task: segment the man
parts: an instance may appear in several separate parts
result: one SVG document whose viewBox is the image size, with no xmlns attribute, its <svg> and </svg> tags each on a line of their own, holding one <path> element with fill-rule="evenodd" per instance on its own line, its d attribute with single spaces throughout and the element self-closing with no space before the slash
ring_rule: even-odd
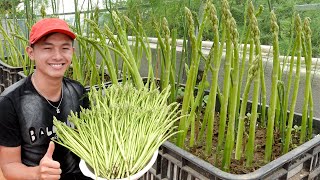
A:
<svg viewBox="0 0 320 180">
<path fill-rule="evenodd" d="M 84 96 L 85 92 L 84 88 L 80 83 L 64 77 L 65 72 L 71 63 L 72 56 L 74 52 L 73 41 L 76 36 L 69 28 L 66 22 L 57 18 L 49 18 L 41 20 L 32 26 L 29 39 L 29 46 L 25 49 L 31 60 L 35 61 L 36 69 L 33 74 L 9 87 L 0 96 L 0 165 L 4 175 L 8 179 L 82 179 L 86 179 L 79 170 L 79 158 L 67 149 L 58 144 L 54 144 L 50 139 L 55 138 L 55 129 L 53 126 L 53 116 L 71 126 L 74 126 L 66 120 L 70 111 L 79 112 L 80 106 L 87 107 L 88 99 Z"/>
</svg>

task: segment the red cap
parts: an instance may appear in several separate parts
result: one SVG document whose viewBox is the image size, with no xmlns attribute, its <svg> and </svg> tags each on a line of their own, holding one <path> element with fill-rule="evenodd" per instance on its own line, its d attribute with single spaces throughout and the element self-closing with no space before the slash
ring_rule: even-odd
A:
<svg viewBox="0 0 320 180">
<path fill-rule="evenodd" d="M 54 32 L 61 33 L 68 35 L 70 38 L 75 39 L 76 35 L 70 30 L 68 25 L 65 21 L 58 18 L 46 18 L 39 21 L 32 26 L 29 39 L 29 44 L 31 45 L 35 43 L 37 41 L 44 36 Z"/>
</svg>

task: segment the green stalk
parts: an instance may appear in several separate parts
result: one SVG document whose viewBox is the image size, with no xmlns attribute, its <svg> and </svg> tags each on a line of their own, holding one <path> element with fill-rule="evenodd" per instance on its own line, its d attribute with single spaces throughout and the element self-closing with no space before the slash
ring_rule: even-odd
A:
<svg viewBox="0 0 320 180">
<path fill-rule="evenodd" d="M 161 55 L 159 55 L 160 60 L 161 59 L 164 59 L 164 64 L 161 60 L 160 62 L 161 68 L 161 75 L 160 82 L 161 86 L 164 86 L 165 74 L 165 70 L 166 56 L 167 52 L 166 51 L 166 47 L 162 37 L 161 36 L 160 32 L 160 28 L 158 24 L 154 21 L 153 20 L 153 25 L 158 41 L 157 50 L 160 51 L 161 51 Z"/>
<path fill-rule="evenodd" d="M 245 70 L 246 64 L 247 51 L 248 41 L 249 41 L 251 42 L 252 38 L 249 40 L 250 35 L 250 25 L 248 25 L 246 24 L 248 11 L 247 5 L 249 4 L 247 0 L 245 8 L 244 23 L 244 28 L 242 36 L 244 36 L 244 34 L 246 34 L 245 39 L 243 43 L 242 55 L 241 68 L 240 70 L 239 85 L 237 99 L 237 109 L 239 109 L 240 103 L 240 96 L 242 88 L 243 76 Z M 256 14 L 256 16 L 260 15 L 263 10 L 264 9 L 260 6 L 259 10 Z M 250 55 L 251 51 L 249 51 L 249 66 L 250 68 L 253 56 L 250 57 Z M 253 49 L 253 46 L 250 46 L 250 50 Z M 239 41 L 242 42 L 242 40 Z"/>
<path fill-rule="evenodd" d="M 176 93 L 177 89 L 176 80 L 176 59 L 177 61 L 176 54 L 177 54 L 176 47 L 177 33 L 177 29 L 175 29 L 172 31 L 171 48 L 171 64 L 170 79 L 171 93 L 169 102 L 171 103 L 176 101 Z"/>
<path fill-rule="evenodd" d="M 302 29 L 300 16 L 297 14 L 295 18 L 296 39 L 295 45 L 295 51 L 297 52 L 296 71 L 294 85 L 294 89 L 292 97 L 290 111 L 288 119 L 288 123 L 286 132 L 286 136 L 285 143 L 283 149 L 283 154 L 287 153 L 289 151 L 289 147 L 291 142 L 292 136 L 291 131 L 292 131 L 294 115 L 295 107 L 298 94 L 300 78 L 300 71 L 302 43 L 301 38 L 302 40 L 301 34 L 302 36 Z M 291 63 L 294 64 L 293 60 L 292 59 Z M 290 66 L 294 66 L 292 65 L 290 64 Z M 292 54 L 293 56 L 295 55 L 293 54 Z"/>
<path fill-rule="evenodd" d="M 124 19 L 128 26 L 133 30 L 136 35 L 136 41 L 140 42 L 140 44 L 142 47 L 142 51 L 144 50 L 146 58 L 148 62 L 148 79 L 146 84 L 144 85 L 149 86 L 151 80 L 152 82 L 151 88 L 153 85 L 154 87 L 154 75 L 152 61 L 152 55 L 151 48 L 149 43 L 148 38 L 144 30 L 143 30 L 141 17 L 140 16 L 138 12 L 137 24 L 137 28 L 133 25 L 132 21 L 126 16 L 123 16 Z M 146 38 L 143 38 L 144 37 Z"/>
<path fill-rule="evenodd" d="M 181 57 L 178 74 L 177 81 L 177 85 L 179 85 L 182 78 L 181 78 L 184 68 L 183 68 L 186 63 L 188 57 L 187 52 L 187 33 L 185 29 L 184 30 L 184 34 L 183 39 L 182 50 Z M 178 89 L 179 89 L 178 87 L 176 92 L 175 93 L 176 98 L 178 95 Z"/>
<path fill-rule="evenodd" d="M 279 75 L 279 81 L 280 79 L 281 81 L 284 70 L 287 68 L 288 58 L 290 54 L 295 54 L 295 52 L 289 52 L 291 51 L 295 51 L 295 43 L 293 39 L 294 30 L 295 26 L 294 27 L 295 16 L 296 12 L 294 12 L 291 18 L 290 34 L 291 34 L 288 48 L 287 49 L 287 53 L 282 63 L 283 65 L 281 71 Z M 285 91 L 283 102 L 282 108 L 282 110 L 278 110 L 283 112 L 282 121 L 286 127 L 287 122 L 287 118 L 288 112 L 287 114 L 288 108 L 288 97 L 287 93 L 290 93 L 291 86 L 291 82 L 292 76 L 291 78 L 292 72 L 292 70 L 287 77 L 287 81 L 286 85 L 287 88 Z M 285 130 L 286 129 L 282 129 L 283 134 Z M 290 86 L 287 85 L 290 83 Z M 290 59 L 294 58 L 294 56 Z M 283 137 L 282 139 L 284 139 Z"/>
<path fill-rule="evenodd" d="M 194 23 L 191 11 L 187 8 L 185 8 L 185 10 L 188 22 L 189 29 L 188 30 L 191 43 L 192 47 L 192 53 L 190 69 L 188 74 L 187 75 L 187 79 L 184 97 L 183 98 L 182 108 L 182 112 L 181 112 L 184 117 L 180 120 L 179 127 L 179 131 L 187 131 L 187 117 L 185 116 L 189 111 L 190 105 L 193 100 L 192 100 L 191 96 L 194 91 L 195 79 L 197 75 L 199 64 L 200 59 L 198 54 L 199 46 L 198 41 L 195 35 L 194 34 Z M 177 139 L 177 143 L 176 141 L 177 146 L 182 147 L 184 146 L 184 137 L 182 133 L 179 133 Z M 201 27 L 199 31 L 200 33 L 201 31 Z"/>
<path fill-rule="evenodd" d="M 255 80 L 254 82 L 256 83 L 256 82 L 258 79 L 256 78 L 259 68 L 259 60 L 257 55 L 257 59 L 253 62 L 255 63 L 251 65 L 249 69 L 245 87 L 242 97 L 242 103 L 241 101 L 239 120 L 237 134 L 236 148 L 235 153 L 235 159 L 240 160 L 240 159 L 242 156 L 243 139 L 244 127 L 245 123 L 244 122 L 247 117 L 246 114 L 247 110 L 247 106 L 248 96 L 249 94 L 252 81 Z M 259 84 L 256 84 L 255 88 L 256 87 L 259 91 Z M 253 120 L 252 115 L 250 121 L 251 122 L 253 122 L 255 124 L 252 120 Z M 255 96 L 256 94 L 252 97 L 256 98 Z M 252 110 L 252 112 L 256 112 L 254 111 Z M 248 160 L 248 156 L 247 154 L 247 158 Z M 253 105 L 252 105 L 253 107 L 255 106 Z M 250 135 L 249 138 L 251 137 Z"/>
<path fill-rule="evenodd" d="M 296 38 L 292 49 L 290 63 L 289 72 L 287 74 L 287 79 L 286 86 L 285 97 L 283 107 L 285 108 L 284 119 L 286 125 L 288 120 L 287 118 L 288 112 L 286 111 L 290 108 L 288 107 L 290 95 L 291 89 L 292 78 L 294 63 L 295 65 L 294 61 L 297 47 L 298 42 L 296 41 L 302 41 L 297 38 Z"/>
<path fill-rule="evenodd" d="M 191 107 L 190 114 L 189 118 L 188 116 L 187 126 L 188 128 L 190 123 L 191 123 L 190 140 L 190 145 L 188 146 L 192 147 L 194 146 L 196 126 L 195 128 L 195 119 L 196 115 L 195 112 L 196 110 L 202 108 L 198 106 L 200 106 L 203 100 L 203 96 L 207 79 L 208 72 L 210 68 L 211 64 L 213 60 L 214 50 L 214 48 L 212 47 L 208 56 L 208 58 L 202 57 L 205 61 L 206 62 L 203 73 L 202 79 L 199 84 L 197 92 L 197 95 L 194 102 Z M 186 137 L 187 132 L 184 132 L 184 136 Z"/>
<path fill-rule="evenodd" d="M 231 14 L 228 2 L 225 0 L 222 1 L 223 5 L 223 16 L 224 18 L 222 22 L 225 23 L 226 31 L 226 52 L 224 68 L 224 75 L 223 92 L 220 113 L 219 129 L 218 134 L 218 142 L 216 156 L 216 162 L 222 148 L 225 135 L 225 128 L 226 124 L 228 107 L 230 91 L 231 83 L 231 79 L 230 75 L 231 69 L 232 54 L 233 50 L 232 47 L 231 30 L 228 28 L 231 20 Z"/>
<path fill-rule="evenodd" d="M 223 169 L 229 171 L 231 160 L 232 153 L 235 141 L 234 142 L 235 136 L 235 126 L 236 116 L 238 112 L 237 105 L 237 96 L 230 96 L 230 105 L 228 117 L 228 124 L 226 140 L 224 151 L 224 155 L 223 159 L 222 164 Z M 229 28 L 231 35 L 231 39 L 232 41 L 234 50 L 233 51 L 233 69 L 231 75 L 231 81 L 232 85 L 231 90 L 231 94 L 236 95 L 238 94 L 239 82 L 239 58 L 238 33 L 235 20 L 231 16 Z"/>
<path fill-rule="evenodd" d="M 312 51 L 311 34 L 310 23 L 308 18 L 305 18 L 304 23 L 304 33 L 306 44 L 305 60 L 306 68 L 306 74 L 304 100 L 303 108 L 302 113 L 301 129 L 300 138 L 300 144 L 304 143 L 309 135 L 307 135 L 307 127 L 308 109 L 309 101 L 311 82 L 311 71 L 312 55 Z"/>
<path fill-rule="evenodd" d="M 283 81 L 279 81 L 278 84 L 278 88 L 277 86 L 278 91 L 279 103 L 278 102 L 279 108 L 279 129 L 281 140 L 281 149 L 283 149 L 285 136 L 286 126 L 286 122 L 283 118 L 284 114 L 287 113 L 287 108 L 282 108 L 282 109 L 279 107 L 283 107 L 285 94 L 283 93 L 285 92 L 284 83 Z"/>
<path fill-rule="evenodd" d="M 265 83 L 264 72 L 262 58 L 261 59 L 261 60 L 259 64 L 260 64 L 260 77 L 261 81 L 260 79 L 261 89 L 261 112 L 260 114 L 261 118 L 261 122 L 266 122 L 266 108 L 267 100 L 266 93 L 267 95 L 266 91 L 266 87 Z M 259 47 L 256 47 L 256 50 L 259 49 L 257 54 L 261 54 L 260 42 L 256 44 L 259 44 Z M 262 124 L 263 127 L 266 127 L 266 124 Z"/>
<path fill-rule="evenodd" d="M 135 38 L 132 39 L 132 46 L 134 47 L 133 49 L 134 53 L 134 57 L 137 61 L 137 65 L 140 70 L 141 65 L 142 53 L 142 48 L 140 48 L 141 46 L 140 47 L 140 42 L 138 40 L 138 34 L 136 34 Z"/>
<path fill-rule="evenodd" d="M 256 125 L 258 117 L 258 110 L 260 83 L 260 67 L 259 63 L 260 63 L 262 57 L 259 55 L 257 55 L 253 65 L 254 67 L 253 71 L 255 71 L 257 72 L 253 72 L 255 77 L 254 78 L 253 100 L 252 105 L 250 120 L 249 135 L 248 141 L 246 145 L 246 165 L 247 167 L 251 167 L 254 156 L 254 152 L 255 146 L 254 141 L 255 139 Z"/>
<path fill-rule="evenodd" d="M 201 108 L 200 105 L 201 105 L 203 100 L 203 96 L 207 79 L 208 72 L 211 66 L 212 58 L 214 51 L 212 47 L 209 53 L 208 58 L 206 58 L 202 56 L 206 63 L 204 69 L 203 73 L 202 78 L 198 86 L 197 95 L 195 99 L 191 104 L 190 116 L 187 118 L 186 125 L 186 129 L 189 129 L 189 125 L 191 124 L 190 143 L 190 147 L 193 147 L 195 138 L 195 133 L 196 129 L 195 125 L 195 121 L 196 113 L 195 115 L 196 110 Z M 205 10 L 204 16 L 202 20 L 203 20 L 200 26 L 200 30 L 198 35 L 198 41 L 199 46 L 197 47 L 201 47 L 201 43 L 199 40 L 203 39 L 202 38 L 202 32 L 204 28 L 205 23 L 206 25 L 207 16 L 211 14 L 213 6 L 209 1 L 206 5 Z M 187 131 L 184 131 L 184 137 L 186 137 Z M 202 55 L 201 50 L 198 54 Z M 196 65 L 199 66 L 199 65 L 200 64 Z"/>
<path fill-rule="evenodd" d="M 137 87 L 142 88 L 143 86 L 143 82 L 136 64 L 136 60 L 134 58 L 129 45 L 128 42 L 126 35 L 125 35 L 121 26 L 119 17 L 114 12 L 113 17 L 116 19 L 115 22 L 119 22 L 117 24 L 118 29 L 121 29 L 122 33 L 117 36 L 120 38 L 120 41 L 116 38 L 107 25 L 105 25 L 104 30 L 104 32 L 111 42 L 114 44 L 115 48 L 108 46 L 108 47 L 116 53 L 119 54 L 125 63 L 125 67 L 129 69 L 129 71 L 131 74 Z M 124 76 L 126 76 L 126 72 L 124 69 Z"/>
<path fill-rule="evenodd" d="M 236 109 L 239 109 L 240 103 L 240 96 L 242 88 L 242 84 L 244 72 L 245 71 L 247 54 L 247 49 L 250 33 L 250 28 L 248 28 L 246 34 L 245 40 L 244 40 L 242 52 L 240 73 L 239 82 L 240 82 L 239 84 L 239 88 L 238 88 L 239 90 L 237 95 L 237 99 L 238 103 L 237 106 L 238 108 Z M 250 67 L 250 64 L 249 65 Z"/>
<path fill-rule="evenodd" d="M 96 67 L 96 63 L 95 59 L 92 58 L 92 50 L 91 52 L 90 48 L 85 48 L 87 47 L 86 42 L 90 43 L 91 41 L 82 37 L 78 35 L 77 39 L 80 47 L 81 45 L 83 48 L 83 52 L 86 56 L 86 57 L 89 62 L 91 68 L 82 67 L 84 66 L 82 60 L 78 61 L 78 59 L 74 59 L 72 66 L 73 70 L 73 77 L 77 80 L 78 80 L 84 84 L 87 82 L 87 78 L 85 77 L 84 76 L 85 71 L 90 70 L 91 74 L 90 82 L 90 86 L 91 86 L 95 85 L 93 81 L 94 77 L 99 83 L 97 84 L 102 84 L 99 78 L 99 74 Z M 97 42 L 92 42 L 93 44 L 97 44 Z M 100 48 L 98 47 L 96 46 L 96 48 Z"/>
<path fill-rule="evenodd" d="M 168 25 L 168 23 L 165 17 L 164 17 L 162 21 L 162 28 L 164 32 L 165 40 L 165 48 L 164 61 L 165 68 L 164 73 L 165 73 L 164 80 L 162 86 L 162 88 L 164 88 L 168 87 L 170 78 L 170 72 L 172 67 L 171 62 L 171 58 L 170 41 L 169 43 L 170 35 L 170 31 Z"/>
<path fill-rule="evenodd" d="M 279 47 L 278 36 L 279 28 L 277 24 L 277 20 L 275 15 L 273 11 L 271 13 L 271 29 L 273 33 L 273 60 L 272 81 L 271 90 L 270 101 L 270 105 L 268 110 L 268 114 L 267 135 L 266 139 L 265 156 L 265 161 L 268 162 L 271 160 L 272 149 L 273 141 L 274 124 L 275 114 L 275 110 L 277 102 L 277 86 L 278 82 L 279 64 Z"/>
<path fill-rule="evenodd" d="M 125 54 L 128 58 L 129 62 L 128 66 L 132 66 L 131 67 L 132 70 L 130 72 L 133 77 L 133 79 L 138 88 L 142 88 L 143 86 L 143 84 L 136 62 L 132 53 L 130 45 L 129 45 L 126 33 L 124 30 L 123 26 L 121 25 L 121 21 L 119 17 L 115 11 L 114 12 L 113 10 L 112 15 L 117 33 L 118 33 L 118 37 L 120 41 L 120 42 L 123 46 L 122 47 L 126 54 Z M 115 38 L 113 38 L 109 37 L 111 40 Z"/>
<path fill-rule="evenodd" d="M 104 77 L 105 71 L 104 66 L 105 62 L 101 62 L 98 67 L 96 63 L 97 50 L 87 42 L 82 40 L 84 42 L 78 44 L 77 48 L 78 48 L 77 54 L 73 57 L 72 68 L 72 78 L 79 81 L 85 85 L 91 85 L 100 84 L 105 81 Z M 97 39 L 101 39 L 101 32 L 94 33 L 91 31 L 96 31 L 95 28 L 99 30 L 100 29 L 93 26 L 97 26 L 99 9 L 97 8 L 94 9 L 94 12 L 90 13 L 84 13 L 84 19 L 90 18 L 90 19 L 94 24 L 90 24 L 86 19 L 83 24 L 80 21 L 80 12 L 82 8 L 78 9 L 79 8 L 77 0 L 75 0 L 75 18 L 74 27 L 71 27 L 76 34 L 80 37 L 85 29 L 86 37 L 88 38 Z M 93 9 L 92 3 L 88 2 L 88 10 Z M 81 38 L 77 38 L 78 41 L 81 41 Z M 109 76 L 112 76 L 111 71 Z"/>
<path fill-rule="evenodd" d="M 261 58 L 259 62 L 260 75 L 261 93 L 262 100 L 261 104 L 261 112 L 260 116 L 261 118 L 262 126 L 265 126 L 264 122 L 267 120 L 265 120 L 266 112 L 266 88 L 265 84 L 264 71 L 262 59 L 261 50 L 260 35 L 260 31 L 258 26 L 258 22 L 256 16 L 258 16 L 260 12 L 262 12 L 261 5 L 257 14 L 255 15 L 254 11 L 254 7 L 252 1 L 250 1 L 248 8 L 248 14 L 250 18 L 250 23 L 252 31 L 255 47 L 255 53 L 256 55 L 261 57 Z"/>
<path fill-rule="evenodd" d="M 29 74 L 33 73 L 34 67 L 34 61 L 31 61 L 29 57 L 30 56 L 22 56 L 21 50 L 20 52 L 19 50 L 19 54 L 24 58 L 19 61 L 23 68 L 23 71 L 25 75 L 29 75 Z M 17 41 L 21 41 L 20 42 L 22 46 L 22 47 L 26 47 L 28 42 L 28 40 L 22 35 L 14 33 L 12 33 L 12 36 L 17 38 Z M 21 33 L 23 31 L 20 29 L 15 32 Z M 0 47 L 1 49 L 1 45 Z"/>
<path fill-rule="evenodd" d="M 309 106 L 309 111 L 308 115 L 309 113 L 308 126 L 308 140 L 312 138 L 313 134 L 313 102 L 312 87 L 311 87 L 308 89 L 310 90 L 309 95 L 309 103 L 308 108 Z M 311 86 L 311 82 L 310 85 Z"/>
<path fill-rule="evenodd" d="M 213 58 L 212 78 L 209 96 L 208 98 L 208 102 L 206 106 L 204 117 L 201 129 L 198 137 L 198 141 L 201 142 L 205 129 L 207 129 L 206 141 L 206 145 L 205 150 L 207 156 L 211 155 L 212 147 L 212 140 L 213 132 L 214 118 L 216 102 L 219 72 L 221 60 L 220 48 L 224 49 L 223 48 L 224 40 L 222 40 L 222 44 L 220 44 L 219 39 L 219 22 L 214 4 L 209 6 L 210 10 L 210 14 L 209 18 L 212 23 L 212 29 L 214 34 L 213 45 L 213 56 L 210 56 L 210 58 Z M 225 36 L 226 28 L 223 28 L 222 32 L 222 36 Z"/>
<path fill-rule="evenodd" d="M 115 70 L 109 49 L 105 42 L 103 40 L 98 41 L 93 39 L 84 37 L 82 36 L 78 36 L 78 39 L 82 39 L 86 41 L 92 45 L 99 53 L 102 57 L 103 60 L 107 66 L 110 76 L 112 83 L 116 83 L 118 82 L 117 77 L 116 70 Z M 91 64 L 93 68 L 97 68 L 95 66 L 95 62 L 96 61 L 92 60 Z M 100 39 L 105 39 L 102 33 Z M 93 22 L 90 20 L 88 20 L 88 22 Z M 95 29 L 97 33 L 99 32 L 97 31 L 99 30 Z M 86 52 L 88 52 L 87 50 Z M 89 59 L 91 59 L 90 57 Z M 101 46 L 98 46 L 99 45 Z"/>
<path fill-rule="evenodd" d="M 261 91 L 263 97 L 263 93 L 265 93 L 265 89 L 263 88 L 264 84 L 264 77 L 260 76 L 264 76 L 263 69 L 261 50 L 260 43 L 260 32 L 256 16 L 254 13 L 254 7 L 251 1 L 248 7 L 248 14 L 250 18 L 250 23 L 251 35 L 252 37 L 250 41 L 250 50 L 249 63 L 252 61 L 253 57 L 253 51 L 255 51 L 256 60 L 252 63 L 256 64 L 257 62 L 257 74 L 254 80 L 253 100 L 250 121 L 249 138 L 246 147 L 247 162 L 247 166 L 251 166 L 252 161 L 254 152 L 254 145 L 255 133 L 256 123 L 258 116 L 258 107 L 259 87 L 262 83 L 262 87 Z M 265 102 L 262 102 L 262 113 L 265 114 Z M 262 114 L 262 121 L 264 121 L 264 117 Z"/>
<path fill-rule="evenodd" d="M 197 58 L 198 49 L 196 41 L 196 38 L 194 34 L 194 23 L 192 17 L 191 11 L 187 8 L 185 8 L 185 12 L 187 17 L 188 25 L 188 30 L 191 43 L 193 46 L 192 51 L 192 55 L 191 59 L 193 60 L 190 65 L 190 69 L 187 75 L 187 79 L 185 91 L 183 98 L 182 108 L 181 113 L 182 115 L 186 115 L 188 113 L 189 107 L 191 100 L 190 96 L 191 97 L 193 93 L 193 77 L 196 72 L 196 66 L 195 62 Z M 187 117 L 183 117 L 180 121 L 179 126 L 179 130 L 186 131 L 186 125 Z M 184 138 L 182 134 L 178 134 L 176 145 L 182 148 L 184 145 Z"/>
<path fill-rule="evenodd" d="M 241 157 L 243 144 L 242 137 L 243 139 L 244 125 L 244 121 L 246 117 L 246 109 L 248 98 L 248 94 L 250 90 L 251 82 L 254 78 L 252 73 L 251 70 L 253 66 L 251 64 L 253 56 L 253 40 L 252 38 L 249 40 L 251 30 L 250 25 L 248 25 L 248 29 L 246 24 L 244 24 L 246 29 L 246 34 L 243 47 L 242 58 L 239 82 L 239 89 L 237 97 L 238 106 L 237 104 L 238 108 L 241 102 L 238 124 L 237 137 L 235 155 L 235 159 L 239 160 Z M 249 60 L 249 68 L 250 66 L 247 76 L 246 84 L 244 89 L 242 102 L 240 101 L 240 97 L 242 86 L 242 80 L 246 62 L 247 50 L 248 41 L 250 41 Z M 244 17 L 246 23 L 247 16 L 249 9 L 250 8 L 246 8 L 246 12 Z M 244 37 L 244 31 L 243 33 L 242 37 L 243 35 Z M 249 4 L 248 2 L 245 4 Z"/>
<path fill-rule="evenodd" d="M 135 38 L 136 45 L 137 50 L 139 50 L 137 53 L 140 55 L 136 57 L 136 58 L 138 62 L 141 63 L 141 61 L 143 57 L 144 43 L 140 41 L 140 45 L 141 47 L 140 49 L 139 47 L 139 43 L 136 42 L 139 42 L 137 39 L 137 38 L 142 39 L 144 35 L 144 31 L 142 25 L 142 20 L 140 15 L 138 11 L 136 17 L 137 25 L 136 24 L 137 28 L 136 27 L 138 34 L 137 32 L 135 36 L 136 40 Z M 140 64 L 139 65 L 138 67 L 140 67 Z M 147 37 L 146 40 L 147 42 Z"/>
<path fill-rule="evenodd" d="M 23 65 L 19 63 L 19 59 L 23 60 L 24 59 L 19 48 L 16 45 L 14 41 L 14 38 L 8 34 L 7 33 L 3 26 L 0 26 L 0 32 L 1 32 L 4 39 L 9 44 L 6 44 L 7 54 L 8 59 L 10 57 L 9 61 L 8 65 L 9 64 L 16 67 L 21 66 Z"/>
<path fill-rule="evenodd" d="M 80 20 L 80 11 L 78 9 L 78 0 L 74 0 L 75 8 L 75 18 L 74 25 L 76 29 L 76 31 L 78 34 L 82 34 L 82 30 Z"/>
<path fill-rule="evenodd" d="M 5 52 L 4 54 L 5 50 L 4 52 L 5 48 L 5 42 L 1 40 L 0 43 L 0 58 L 3 62 L 5 59 Z M 1 30 L 3 28 L 1 23 L 0 26 Z"/>
</svg>

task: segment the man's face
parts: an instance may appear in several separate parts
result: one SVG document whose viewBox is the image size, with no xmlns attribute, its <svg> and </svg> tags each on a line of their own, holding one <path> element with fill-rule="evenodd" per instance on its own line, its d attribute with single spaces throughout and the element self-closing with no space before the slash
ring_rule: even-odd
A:
<svg viewBox="0 0 320 180">
<path fill-rule="evenodd" d="M 27 47 L 27 52 L 31 60 L 34 60 L 36 65 L 36 73 L 40 75 L 45 78 L 59 78 L 63 77 L 65 72 L 71 63 L 73 53 L 74 49 L 72 45 L 72 41 L 69 36 L 59 33 L 55 33 L 47 37 L 42 38 L 35 43 L 33 47 Z"/>
</svg>

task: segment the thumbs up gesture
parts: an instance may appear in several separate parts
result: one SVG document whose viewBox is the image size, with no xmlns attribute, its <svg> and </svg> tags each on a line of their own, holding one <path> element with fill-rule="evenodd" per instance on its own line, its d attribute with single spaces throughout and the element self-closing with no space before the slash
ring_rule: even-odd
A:
<svg viewBox="0 0 320 180">
<path fill-rule="evenodd" d="M 49 144 L 49 146 L 46 153 L 42 159 L 41 160 L 39 166 L 39 179 L 44 179 L 48 180 L 48 179 L 52 180 L 56 180 L 60 179 L 60 175 L 62 171 L 60 168 L 60 164 L 58 161 L 54 161 L 52 158 L 53 153 L 55 148 L 55 144 L 51 141 Z"/>
</svg>

